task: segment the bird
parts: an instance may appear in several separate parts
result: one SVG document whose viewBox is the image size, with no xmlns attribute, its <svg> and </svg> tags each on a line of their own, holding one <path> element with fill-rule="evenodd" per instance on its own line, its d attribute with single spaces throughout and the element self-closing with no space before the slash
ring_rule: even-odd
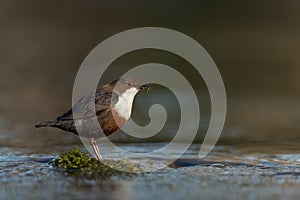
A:
<svg viewBox="0 0 300 200">
<path fill-rule="evenodd" d="M 36 128 L 47 127 L 53 127 L 61 129 L 65 131 L 71 132 L 77 135 L 80 130 L 80 137 L 88 138 L 91 145 L 96 155 L 97 159 L 101 161 L 102 157 L 96 141 L 98 138 L 111 135 L 115 133 L 124 125 L 131 115 L 133 102 L 136 94 L 140 91 L 149 91 L 151 87 L 147 84 L 141 85 L 137 81 L 130 79 L 119 78 L 110 83 L 96 88 L 96 91 L 90 92 L 78 100 L 73 107 L 63 114 L 52 120 L 46 121 L 35 125 Z M 92 122 L 95 117 L 102 129 L 99 130 L 99 126 L 96 127 Z M 76 113 L 76 119 L 74 119 L 73 113 Z M 75 127 L 75 120 L 77 125 Z"/>
</svg>

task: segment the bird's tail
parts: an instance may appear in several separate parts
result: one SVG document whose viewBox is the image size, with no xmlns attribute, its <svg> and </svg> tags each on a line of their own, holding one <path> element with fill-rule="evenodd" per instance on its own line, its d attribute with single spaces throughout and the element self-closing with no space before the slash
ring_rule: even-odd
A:
<svg viewBox="0 0 300 200">
<path fill-rule="evenodd" d="M 53 123 L 54 125 L 56 120 L 48 120 L 50 121 L 46 121 L 35 125 L 36 128 L 47 127 L 53 126 Z"/>
</svg>

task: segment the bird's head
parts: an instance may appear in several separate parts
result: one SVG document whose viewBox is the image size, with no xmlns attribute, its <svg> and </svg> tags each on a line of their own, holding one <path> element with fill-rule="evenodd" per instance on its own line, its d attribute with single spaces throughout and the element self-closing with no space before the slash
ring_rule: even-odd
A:
<svg viewBox="0 0 300 200">
<path fill-rule="evenodd" d="M 109 85 L 114 88 L 114 92 L 121 96 L 123 93 L 131 91 L 131 92 L 135 94 L 139 91 L 148 91 L 152 88 L 147 84 L 142 85 L 136 81 L 132 79 L 128 79 L 120 78 L 121 79 L 117 79 L 110 83 Z"/>
</svg>

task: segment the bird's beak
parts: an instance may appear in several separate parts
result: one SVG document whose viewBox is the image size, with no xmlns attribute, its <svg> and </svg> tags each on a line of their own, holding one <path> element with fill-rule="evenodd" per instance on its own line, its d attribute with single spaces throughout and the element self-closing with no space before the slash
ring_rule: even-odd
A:
<svg viewBox="0 0 300 200">
<path fill-rule="evenodd" d="M 139 88 L 139 90 L 149 91 L 151 88 L 149 85 L 145 84 L 146 85 L 141 85 Z"/>
</svg>

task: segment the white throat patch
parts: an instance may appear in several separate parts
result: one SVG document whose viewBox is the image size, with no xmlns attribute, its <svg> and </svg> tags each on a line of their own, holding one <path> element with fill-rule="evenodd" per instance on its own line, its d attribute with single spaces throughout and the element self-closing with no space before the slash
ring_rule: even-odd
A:
<svg viewBox="0 0 300 200">
<path fill-rule="evenodd" d="M 119 95 L 118 101 L 114 106 L 113 108 L 118 112 L 120 116 L 125 118 L 127 120 L 130 118 L 132 109 L 133 102 L 134 98 L 138 91 L 138 89 L 134 88 L 133 88 L 126 90 L 120 97 Z"/>
</svg>

